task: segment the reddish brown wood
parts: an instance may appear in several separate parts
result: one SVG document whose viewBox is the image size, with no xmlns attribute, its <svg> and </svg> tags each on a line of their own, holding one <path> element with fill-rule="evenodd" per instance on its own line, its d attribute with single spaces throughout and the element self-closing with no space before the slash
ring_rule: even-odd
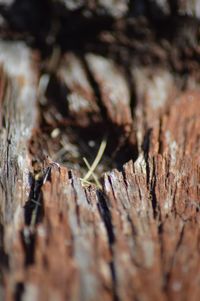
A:
<svg viewBox="0 0 200 301">
<path fill-rule="evenodd" d="M 0 299 L 10 301 L 49 300 L 118 301 L 127 300 L 164 301 L 190 300 L 198 301 L 200 296 L 200 254 L 199 250 L 200 226 L 199 220 L 200 208 L 200 130 L 199 49 L 196 32 L 197 20 L 189 17 L 173 16 L 184 11 L 187 15 L 194 6 L 188 2 L 178 1 L 174 8 L 171 1 L 151 1 L 150 5 L 159 6 L 165 23 L 168 17 L 176 23 L 171 39 L 155 30 L 154 26 L 160 22 L 150 9 L 151 20 L 131 17 L 132 8 L 126 4 L 119 10 L 122 1 L 114 8 L 109 1 L 86 1 L 91 24 L 96 21 L 93 15 L 95 7 L 104 7 L 103 11 L 96 11 L 101 24 L 112 16 L 112 23 L 107 30 L 102 30 L 83 45 L 80 38 L 80 50 L 70 43 L 56 46 L 50 59 L 42 60 L 35 51 L 19 41 L 0 42 Z M 103 187 L 99 188 L 93 183 L 84 186 L 81 180 L 88 170 L 82 161 L 85 155 L 91 165 L 101 142 L 107 136 L 107 147 L 96 173 Z M 56 17 L 59 24 L 74 10 L 78 8 L 78 4 L 73 8 L 63 1 L 63 16 L 58 9 Z M 85 10 L 81 8 L 75 23 L 84 16 Z M 127 11 L 131 14 L 129 19 L 122 18 Z M 188 24 L 187 30 L 182 30 L 180 24 Z M 84 17 L 80 23 L 86 26 Z M 191 21 L 183 23 L 184 18 Z"/>
</svg>

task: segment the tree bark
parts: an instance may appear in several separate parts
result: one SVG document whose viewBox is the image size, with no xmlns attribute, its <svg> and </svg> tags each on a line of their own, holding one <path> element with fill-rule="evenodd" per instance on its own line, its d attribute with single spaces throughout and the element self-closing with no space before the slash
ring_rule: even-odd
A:
<svg viewBox="0 0 200 301">
<path fill-rule="evenodd" d="M 84 2 L 83 6 L 77 1 L 47 1 L 48 6 L 56 8 L 55 12 L 50 9 L 40 33 L 34 26 L 35 18 L 31 19 L 33 26 L 19 32 L 19 28 L 25 19 L 21 18 L 21 9 L 15 11 L 19 13 L 18 23 L 13 23 L 12 18 L 18 3 L 14 1 L 6 11 L 2 3 L 4 22 L 0 35 L 13 41 L 0 41 L 0 239 L 0 300 L 52 300 L 151 300 L 200 300 L 200 255 L 199 248 L 200 226 L 199 220 L 200 206 L 200 110 L 198 25 L 198 9 L 194 7 L 194 17 L 189 16 L 191 3 L 178 1 L 173 6 L 171 1 L 149 1 L 141 6 L 142 12 L 138 15 L 139 4 L 133 7 L 124 1 L 118 1 L 118 6 L 110 5 L 111 1 Z M 91 176 L 86 183 L 83 179 L 88 171 L 83 160 L 85 156 L 91 166 L 102 141 L 106 141 L 106 149 L 94 173 L 101 183 L 95 183 Z M 88 28 L 91 24 L 96 26 L 88 36 L 81 36 L 81 27 Z M 70 28 L 62 25 L 72 22 L 74 14 L 78 17 Z M 54 42 L 48 44 L 49 31 L 54 37 Z M 60 28 L 54 31 L 49 24 L 59 24 Z M 170 25 L 167 33 L 165 32 L 167 20 L 173 21 Z M 27 36 L 34 41 L 31 49 Z M 85 10 L 90 16 L 85 19 Z M 163 13 L 158 17 L 157 10 Z M 74 32 L 79 34 L 73 39 Z"/>
</svg>

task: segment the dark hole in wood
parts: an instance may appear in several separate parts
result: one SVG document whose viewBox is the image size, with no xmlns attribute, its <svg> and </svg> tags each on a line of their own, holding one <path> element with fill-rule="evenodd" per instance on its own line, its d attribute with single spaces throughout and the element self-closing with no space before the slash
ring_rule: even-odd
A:
<svg viewBox="0 0 200 301">
<path fill-rule="evenodd" d="M 24 213 L 25 223 L 26 225 L 30 225 L 34 211 L 36 208 L 36 206 L 38 206 L 37 210 L 36 219 L 36 223 L 40 222 L 42 220 L 43 214 L 43 201 L 41 189 L 43 179 L 35 180 L 30 174 L 30 179 L 29 181 L 31 185 L 30 186 L 30 191 L 28 199 L 24 206 Z"/>
<path fill-rule="evenodd" d="M 24 250 L 25 256 L 24 265 L 26 266 L 30 265 L 34 263 L 35 243 L 35 233 L 31 233 L 30 229 L 26 228 L 24 228 L 21 232 L 21 237 L 22 243 Z"/>
<path fill-rule="evenodd" d="M 33 152 L 36 155 L 42 152 L 49 155 L 54 161 L 65 165 L 69 168 L 79 170 L 82 177 L 88 170 L 83 160 L 84 156 L 91 166 L 97 154 L 102 141 L 106 139 L 107 143 L 106 148 L 100 163 L 99 164 L 95 172 L 99 178 L 104 172 L 114 168 L 121 170 L 124 163 L 130 160 L 136 160 L 138 153 L 137 146 L 131 142 L 124 128 L 116 125 L 111 122 L 101 113 L 98 120 L 94 120 L 92 116 L 90 122 L 86 125 L 81 123 L 81 116 L 79 121 L 69 113 L 67 101 L 67 88 L 53 76 L 49 83 L 47 90 L 46 97 L 47 102 L 44 104 L 40 104 L 41 120 L 39 126 L 41 132 L 40 137 L 35 137 L 35 139 L 41 141 Z M 52 133 L 56 129 L 60 132 L 56 137 L 52 137 Z"/>
</svg>

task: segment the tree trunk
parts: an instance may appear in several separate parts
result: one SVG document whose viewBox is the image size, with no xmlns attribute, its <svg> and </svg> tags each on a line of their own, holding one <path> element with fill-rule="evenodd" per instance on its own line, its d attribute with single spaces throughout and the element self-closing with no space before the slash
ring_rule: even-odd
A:
<svg viewBox="0 0 200 301">
<path fill-rule="evenodd" d="M 118 1 L 116 5 L 109 1 L 34 1 L 16 1 L 0 5 L 2 17 L 0 49 L 0 250 L 0 299 L 9 301 L 52 300 L 79 300 L 83 301 L 112 300 L 196 300 L 200 299 L 200 187 L 200 141 L 199 36 L 199 14 L 197 2 L 183 1 L 161 1 L 134 2 Z M 90 170 L 96 158 L 101 160 L 94 171 Z M 100 157 L 96 156 L 105 145 L 105 150 Z M 39 18 L 42 29 L 38 28 Z"/>
</svg>

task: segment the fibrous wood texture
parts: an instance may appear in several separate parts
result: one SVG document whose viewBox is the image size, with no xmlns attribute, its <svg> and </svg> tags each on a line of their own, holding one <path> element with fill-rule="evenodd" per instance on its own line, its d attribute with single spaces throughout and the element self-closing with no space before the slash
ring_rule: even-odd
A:
<svg viewBox="0 0 200 301">
<path fill-rule="evenodd" d="M 0 299 L 21 301 L 38 300 L 96 300 L 150 300 L 199 300 L 200 296 L 200 134 L 200 112 L 198 24 L 199 13 L 196 2 L 182 1 L 150 1 L 134 5 L 125 1 L 118 1 L 115 7 L 111 1 L 57 1 L 35 2 L 34 10 L 39 9 L 43 26 L 41 32 L 37 31 L 33 13 L 31 26 L 25 31 L 27 25 L 18 1 L 11 1 L 5 10 L 5 2 L 1 7 L 3 14 L 1 35 L 14 41 L 0 41 Z M 82 179 L 87 172 L 83 159 L 84 155 L 91 165 L 103 138 L 107 141 L 106 150 L 95 172 L 101 183 L 101 188 L 92 183 L 85 183 Z M 94 32 L 84 36 L 80 32 L 81 27 L 88 28 L 88 24 L 94 26 Z M 55 12 L 48 8 L 48 18 L 44 20 L 41 5 L 56 8 Z M 174 29 L 165 32 L 167 20 L 173 20 Z M 13 19 L 13 10 L 18 15 L 18 19 Z M 194 16 L 188 16 L 193 8 Z M 26 42 L 18 42 L 19 37 Z M 74 13 L 77 18 L 73 24 Z M 158 18 L 158 11 L 163 13 Z M 26 10 L 30 13 L 28 4 Z"/>
</svg>

